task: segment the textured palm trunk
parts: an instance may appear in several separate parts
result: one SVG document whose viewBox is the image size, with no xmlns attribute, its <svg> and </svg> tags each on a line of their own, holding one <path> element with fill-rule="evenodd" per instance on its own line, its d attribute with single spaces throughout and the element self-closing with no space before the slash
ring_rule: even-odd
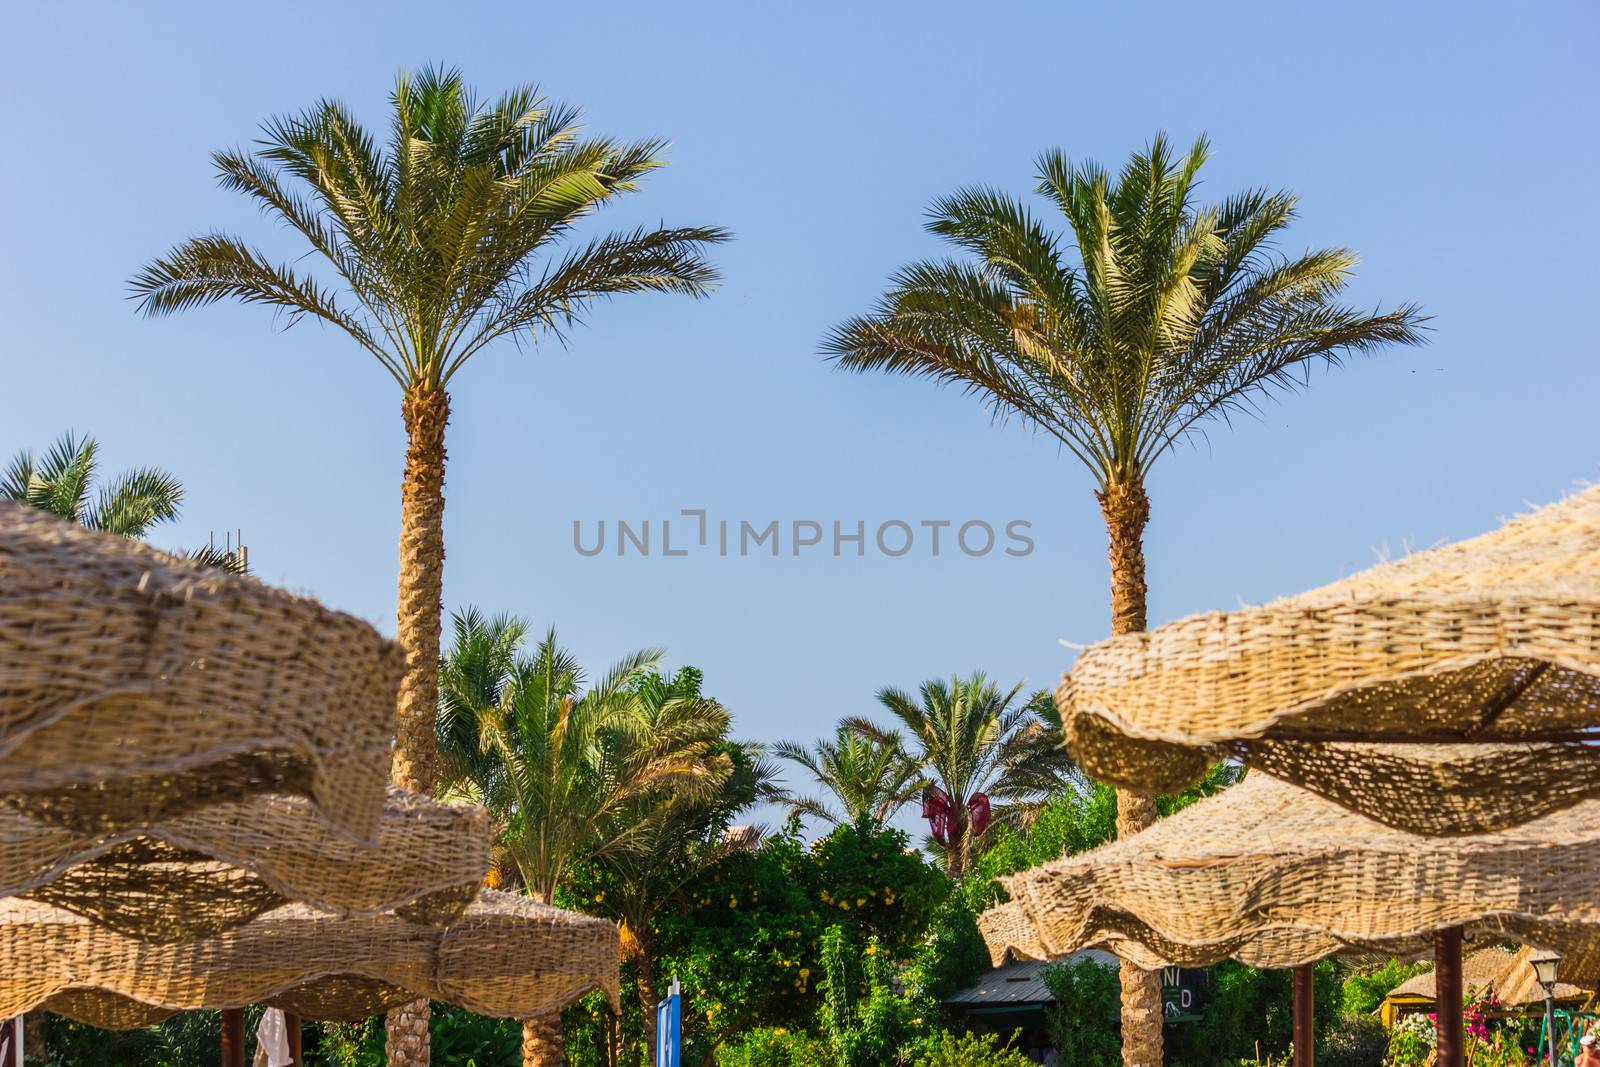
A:
<svg viewBox="0 0 1600 1067">
<path fill-rule="evenodd" d="M 442 607 L 445 432 L 449 415 L 448 395 L 442 390 L 408 391 L 402 405 L 408 443 L 402 491 L 397 637 L 405 653 L 405 668 L 398 699 L 396 738 L 391 775 L 397 786 L 427 794 L 434 786 L 436 753 L 435 726 Z M 430 1063 L 429 1006 L 425 998 L 392 1009 L 386 1016 L 386 1056 L 389 1067 L 426 1067 Z"/>
<path fill-rule="evenodd" d="M 970 823 L 962 798 L 952 795 L 951 800 L 952 810 L 950 842 L 947 851 L 947 873 L 953 879 L 959 879 L 965 872 L 970 852 Z"/>
<path fill-rule="evenodd" d="M 1112 483 L 1098 494 L 1108 533 L 1113 634 L 1140 632 L 1147 628 L 1147 595 L 1143 535 L 1149 516 L 1149 500 L 1143 486 L 1137 483 Z M 1159 972 L 1143 970 L 1124 960 L 1119 966 L 1123 1067 L 1161 1067 L 1163 1060 L 1163 1011 Z M 1153 824 L 1156 815 L 1152 798 L 1118 789 L 1117 837 L 1126 837 Z"/>
<path fill-rule="evenodd" d="M 656 1060 L 656 1051 L 659 1038 L 656 1012 L 658 996 L 654 981 L 652 956 L 647 942 L 640 938 L 638 953 L 638 991 L 640 1006 L 643 1014 L 644 1036 L 646 1051 L 645 1064 L 654 1066 Z"/>
<path fill-rule="evenodd" d="M 522 1025 L 522 1062 L 525 1067 L 559 1067 L 563 1060 L 564 1050 L 564 1036 L 559 1012 L 536 1019 L 525 1021 Z"/>
<path fill-rule="evenodd" d="M 48 1043 L 47 1013 L 42 1008 L 26 1013 L 24 1020 L 24 1052 L 29 1063 L 45 1063 L 49 1060 Z"/>
</svg>

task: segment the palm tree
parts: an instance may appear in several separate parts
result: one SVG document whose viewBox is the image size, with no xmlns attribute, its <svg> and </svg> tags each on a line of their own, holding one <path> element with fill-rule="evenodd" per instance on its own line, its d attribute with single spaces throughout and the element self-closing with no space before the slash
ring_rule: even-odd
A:
<svg viewBox="0 0 1600 1067">
<path fill-rule="evenodd" d="M 325 100 L 300 115 L 270 120 L 253 151 L 224 150 L 212 156 L 222 185 L 244 194 L 303 238 L 326 273 L 273 261 L 237 237 L 214 233 L 191 239 L 146 266 L 131 282 L 143 314 L 163 315 L 228 299 L 271 306 L 293 323 L 307 317 L 343 331 L 384 369 L 402 390 L 401 412 L 408 440 L 402 489 L 397 637 L 407 656 L 398 702 L 392 778 L 406 788 L 427 793 L 436 778 L 433 733 L 442 608 L 445 435 L 453 378 L 474 355 L 500 340 L 527 341 L 563 334 L 597 299 L 644 290 L 705 295 L 715 278 L 702 252 L 726 234 L 711 228 L 639 229 L 599 237 L 556 256 L 580 221 L 661 165 L 662 143 L 581 138 L 577 110 L 545 101 L 532 86 L 519 87 L 484 107 L 467 91 L 459 72 L 427 69 L 417 75 L 401 73 L 392 97 L 393 120 L 386 150 L 340 103 Z M 419 1001 L 390 1012 L 391 1060 L 427 1059 L 427 1004 Z"/>
<path fill-rule="evenodd" d="M 624 953 L 636 962 L 639 1004 L 644 1024 L 645 1063 L 655 1063 L 657 1037 L 655 1007 L 657 1002 L 654 932 L 657 917 L 684 887 L 735 850 L 750 847 L 748 841 L 724 837 L 737 813 L 753 804 L 780 798 L 774 769 L 756 746 L 727 741 L 731 719 L 725 708 L 702 694 L 702 675 L 695 668 L 683 668 L 669 678 L 653 672 L 643 677 L 637 687 L 645 720 L 643 738 L 698 755 L 715 776 L 705 789 L 670 788 L 638 795 L 620 809 L 605 828 L 604 837 L 618 845 L 599 854 L 597 864 L 605 873 L 606 891 L 591 909 L 620 921 L 624 932 Z"/>
<path fill-rule="evenodd" d="M 215 233 L 191 239 L 146 266 L 130 283 L 144 315 L 164 315 L 229 299 L 269 305 L 293 322 L 310 318 L 342 330 L 400 386 L 408 444 L 402 493 L 398 635 L 407 655 L 394 760 L 396 782 L 424 793 L 433 785 L 435 707 L 441 614 L 445 441 L 450 386 L 470 358 L 499 340 L 530 341 L 563 334 L 597 299 L 644 290 L 705 295 L 715 277 L 702 252 L 726 234 L 707 228 L 637 230 L 606 235 L 557 255 L 579 222 L 661 165 L 662 142 L 581 138 L 577 110 L 545 101 L 533 86 L 517 88 L 486 107 L 473 98 L 458 72 L 429 69 L 397 79 L 389 144 L 382 148 L 341 103 L 325 100 L 300 115 L 269 120 L 254 151 L 221 150 L 212 157 L 222 186 L 243 193 L 301 237 L 327 273 L 273 262 L 239 238 Z"/>
<path fill-rule="evenodd" d="M 726 713 L 712 702 L 675 701 L 652 709 L 644 686 L 661 653 L 646 650 L 628 655 L 591 687 L 574 658 L 560 647 L 552 629 L 529 657 L 518 650 L 526 625 L 507 616 L 492 621 L 471 610 L 455 617 L 456 646 L 442 663 L 442 692 L 437 729 L 445 773 L 440 792 L 483 804 L 500 828 L 498 846 L 527 894 L 549 904 L 572 864 L 603 859 L 640 843 L 652 827 L 627 818 L 641 800 L 665 796 L 704 797 L 722 786 L 731 770 L 727 760 L 709 749 L 726 731 Z M 524 1024 L 524 1063 L 551 1066 L 561 1061 L 562 1039 L 559 1015 Z"/>
<path fill-rule="evenodd" d="M 96 531 L 137 539 L 145 536 L 153 526 L 177 519 L 185 488 L 172 474 L 157 468 L 140 468 L 124 473 L 92 495 L 92 487 L 98 467 L 98 441 L 88 436 L 79 438 L 69 430 L 38 461 L 27 449 L 16 454 L 0 480 L 0 498 L 20 502 Z M 248 574 L 245 551 L 208 545 L 198 549 L 181 551 L 176 554 L 202 565 L 235 574 Z"/>
<path fill-rule="evenodd" d="M 828 825 L 851 824 L 864 817 L 887 823 L 926 784 L 920 767 L 906 756 L 899 733 L 891 732 L 869 736 L 841 726 L 832 739 L 820 739 L 810 748 L 796 742 L 786 741 L 773 745 L 773 754 L 808 770 L 839 805 L 837 811 L 822 800 L 805 796 L 789 800 L 790 813 L 813 817 Z"/>
<path fill-rule="evenodd" d="M 1051 436 L 1092 471 L 1109 540 L 1112 633 L 1143 631 L 1147 613 L 1143 534 L 1150 512 L 1145 480 L 1157 459 L 1213 418 L 1251 407 L 1267 393 L 1304 383 L 1311 368 L 1392 344 L 1418 344 L 1423 320 L 1414 305 L 1372 314 L 1339 303 L 1357 260 L 1338 247 L 1286 257 L 1272 243 L 1296 214 L 1295 196 L 1252 189 L 1210 206 L 1196 203 L 1196 177 L 1209 152 L 1203 137 L 1182 157 L 1159 135 L 1114 177 L 1095 164 L 1072 165 L 1056 150 L 1038 159 L 1038 192 L 1064 216 L 1071 236 L 1063 241 L 1012 197 L 982 187 L 963 190 L 932 205 L 928 227 L 968 257 L 904 267 L 873 312 L 838 326 L 824 345 L 841 368 L 931 377 L 982 396 L 999 416 L 1014 415 Z M 1124 1063 L 1160 1067 L 1160 987 L 1155 976 L 1122 966 Z M 1124 791 L 1119 797 L 1119 833 L 1137 832 L 1155 817 L 1149 799 Z"/>
<path fill-rule="evenodd" d="M 153 526 L 176 519 L 185 491 L 175 476 L 157 468 L 141 468 L 122 473 L 94 493 L 94 482 L 98 467 L 98 441 L 67 432 L 38 460 L 27 449 L 16 454 L 0 481 L 0 498 L 21 502 L 94 530 L 132 538 L 143 538 Z"/>
<path fill-rule="evenodd" d="M 1041 691 L 1020 703 L 1021 684 L 1003 692 L 980 672 L 969 676 L 925 681 L 915 696 L 893 687 L 880 690 L 878 700 L 903 728 L 907 739 L 906 758 L 923 782 L 942 791 L 941 805 L 948 809 L 948 828 L 943 844 L 948 874 L 961 877 L 984 825 L 974 826 L 975 807 L 993 803 L 994 822 L 1021 819 L 1049 796 L 1077 785 L 1079 771 L 1040 712 L 1050 704 L 1048 693 Z M 883 745 L 895 740 L 897 735 L 866 719 L 852 717 L 842 723 L 846 730 Z"/>
</svg>

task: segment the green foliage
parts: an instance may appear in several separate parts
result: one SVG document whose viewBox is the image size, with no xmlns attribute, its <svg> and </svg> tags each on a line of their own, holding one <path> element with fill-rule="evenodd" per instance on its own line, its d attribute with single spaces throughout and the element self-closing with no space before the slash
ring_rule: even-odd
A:
<svg viewBox="0 0 1600 1067">
<path fill-rule="evenodd" d="M 1166 1028 L 1168 1057 L 1171 1062 L 1193 1065 L 1214 1064 L 1261 1055 L 1281 1058 L 1288 1055 L 1292 1042 L 1292 970 L 1260 970 L 1229 960 L 1209 969 L 1200 1021 Z M 1334 960 L 1323 960 L 1316 965 L 1314 1031 L 1320 1038 L 1338 1019 L 1339 973 Z"/>
<path fill-rule="evenodd" d="M 833 1067 L 825 1044 L 811 1038 L 804 1032 L 792 1032 L 782 1028 L 759 1028 L 746 1033 L 738 1043 L 718 1049 L 716 1056 L 716 1067 Z"/>
<path fill-rule="evenodd" d="M 1042 976 L 1055 1002 L 1049 1013 L 1047 1023 L 1052 1045 L 1060 1054 L 1061 1062 L 1076 1067 L 1112 1067 L 1121 1061 L 1118 971 L 1087 958 L 1043 968 Z"/>
<path fill-rule="evenodd" d="M 272 307 L 292 323 L 307 317 L 344 331 L 408 390 L 441 390 L 470 357 L 501 338 L 527 342 L 562 333 L 596 301 L 624 293 L 654 291 L 698 296 L 708 291 L 716 276 L 703 257 L 706 245 L 726 239 L 721 229 L 640 229 L 610 234 L 556 255 L 582 220 L 660 167 L 661 143 L 583 138 L 577 110 L 543 100 L 532 85 L 516 89 L 484 106 L 455 71 L 429 69 L 400 75 L 392 96 L 391 137 L 384 146 L 343 105 L 328 99 L 298 115 L 270 120 L 252 152 L 222 151 L 212 156 L 221 186 L 243 194 L 301 238 L 314 256 L 277 264 L 240 239 L 217 232 L 194 238 L 148 264 L 131 282 L 142 312 L 157 316 L 230 299 Z"/>
<path fill-rule="evenodd" d="M 1092 163 L 1073 165 L 1057 150 L 1039 157 L 1037 190 L 1068 224 L 1064 236 L 1052 232 L 1023 204 L 991 188 L 967 188 L 933 203 L 927 227 L 963 258 L 920 262 L 899 271 L 872 312 L 838 326 L 824 348 L 843 369 L 928 377 L 979 394 L 1001 415 L 1017 415 L 1050 435 L 1088 467 L 1102 485 L 1142 484 L 1155 460 L 1204 421 L 1250 406 L 1262 394 L 1295 386 L 1314 365 L 1338 363 L 1345 355 L 1420 340 L 1421 317 L 1413 306 L 1375 315 L 1338 302 L 1351 280 L 1356 257 L 1342 248 L 1284 257 L 1272 245 L 1294 215 L 1295 197 L 1252 189 L 1211 206 L 1197 203 L 1198 174 L 1210 151 L 1203 137 L 1181 156 L 1159 135 L 1114 175 Z"/>
<path fill-rule="evenodd" d="M 912 1062 L 914 1067 L 1033 1067 L 1032 1061 L 1020 1052 L 1003 1046 L 998 1035 L 969 1033 L 958 1035 L 942 1031 Z M 1079 1067 L 1078 1062 L 1064 1057 L 1061 1063 Z"/>
<path fill-rule="evenodd" d="M 977 926 L 976 913 L 964 893 L 951 893 L 934 913 L 909 965 L 901 976 L 907 988 L 936 1002 L 969 985 L 991 967 L 988 948 Z"/>
<path fill-rule="evenodd" d="M 838 810 L 817 798 L 790 798 L 790 812 L 812 817 L 831 825 L 853 822 L 866 817 L 885 823 L 913 798 L 924 783 L 920 767 L 905 755 L 900 735 L 893 731 L 869 737 L 840 725 L 833 740 L 821 739 L 810 748 L 795 742 L 783 741 L 772 746 L 774 755 L 807 769 L 836 801 Z"/>
<path fill-rule="evenodd" d="M 1381 1067 L 1388 1043 L 1388 1032 L 1379 1019 L 1369 1014 L 1341 1014 L 1317 1046 L 1316 1063 L 1321 1067 Z"/>
<path fill-rule="evenodd" d="M 897 993 L 892 986 L 892 968 L 877 939 L 857 940 L 846 925 L 836 923 L 824 932 L 821 954 L 823 976 L 819 988 L 823 1001 L 818 1013 L 818 1030 L 831 1051 L 831 1060 L 835 1067 L 877 1067 L 890 1063 L 916 1038 L 937 1008 L 933 1002 Z"/>
<path fill-rule="evenodd" d="M 1385 1062 L 1393 1067 L 1419 1067 L 1427 1062 L 1436 1046 L 1437 1036 L 1434 1023 L 1423 1013 L 1413 1013 L 1402 1018 L 1390 1032 L 1388 1049 Z"/>
<path fill-rule="evenodd" d="M 1344 980 L 1341 991 L 1341 1009 L 1348 1014 L 1365 1015 L 1376 1011 L 1389 992 L 1412 977 L 1431 970 L 1431 963 L 1424 961 L 1406 964 L 1391 958 L 1380 967 L 1366 973 L 1352 972 Z"/>
<path fill-rule="evenodd" d="M 68 431 L 38 461 L 26 450 L 17 454 L 0 480 L 0 498 L 22 502 L 93 530 L 136 538 L 144 536 L 153 526 L 176 518 L 184 496 L 184 488 L 173 475 L 155 468 L 142 468 L 123 473 L 91 495 L 98 464 L 98 443 L 91 437 L 80 438 Z"/>
<path fill-rule="evenodd" d="M 756 850 L 732 853 L 691 884 L 657 923 L 657 947 L 660 972 L 679 975 L 684 997 L 685 1062 L 697 1062 L 711 1049 L 733 1042 L 744 1032 L 760 1026 L 802 1030 L 811 1020 L 816 986 L 820 978 L 819 947 L 823 925 L 816 897 L 815 870 L 811 855 L 800 839 L 793 821 L 784 831 L 768 838 Z"/>
<path fill-rule="evenodd" d="M 853 823 L 839 827 L 813 845 L 811 856 L 818 899 L 832 922 L 848 924 L 859 942 L 875 937 L 880 948 L 896 960 L 902 959 L 924 933 L 934 913 L 951 889 L 951 882 L 910 848 L 906 835 L 865 817 Z"/>
</svg>

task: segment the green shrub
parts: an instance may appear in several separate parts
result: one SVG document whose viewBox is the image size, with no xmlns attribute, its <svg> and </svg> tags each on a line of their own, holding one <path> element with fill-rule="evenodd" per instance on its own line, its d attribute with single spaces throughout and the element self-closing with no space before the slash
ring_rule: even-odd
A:
<svg viewBox="0 0 1600 1067">
<path fill-rule="evenodd" d="M 802 1032 L 796 1033 L 780 1028 L 760 1028 L 746 1032 L 737 1044 L 723 1047 L 716 1054 L 716 1067 L 830 1067 L 830 1060 L 825 1047 Z"/>
<path fill-rule="evenodd" d="M 1079 1067 L 1112 1067 L 1120 1061 L 1119 981 L 1117 971 L 1089 959 L 1081 960 L 1043 968 L 1042 977 L 1055 1002 L 1047 1017 L 1047 1025 L 1053 1047 L 1059 1052 L 1061 1063 Z"/>
<path fill-rule="evenodd" d="M 1388 1045 L 1388 1032 L 1381 1022 L 1370 1014 L 1344 1014 L 1329 1029 L 1317 1051 L 1316 1060 L 1319 1067 L 1381 1067 Z"/>
<path fill-rule="evenodd" d="M 1391 958 L 1382 967 L 1367 973 L 1353 973 L 1344 979 L 1341 991 L 1341 1005 L 1344 1013 L 1352 1015 L 1366 1015 L 1376 1011 L 1389 992 L 1413 976 L 1431 970 L 1431 963 L 1423 962 L 1408 965 Z"/>
<path fill-rule="evenodd" d="M 969 1033 L 956 1035 L 946 1031 L 937 1035 L 913 1061 L 913 1067 L 1036 1067 L 1024 1054 L 1001 1044 L 998 1035 Z M 1063 1063 L 1073 1063 L 1063 1057 Z"/>
</svg>

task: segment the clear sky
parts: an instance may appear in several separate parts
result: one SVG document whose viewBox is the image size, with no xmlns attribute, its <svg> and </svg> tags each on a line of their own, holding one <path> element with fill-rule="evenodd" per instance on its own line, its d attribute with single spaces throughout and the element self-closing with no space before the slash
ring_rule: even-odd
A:
<svg viewBox="0 0 1600 1067">
<path fill-rule="evenodd" d="M 436 62 L 459 66 L 485 96 L 529 80 L 584 108 L 592 131 L 671 139 L 671 166 L 591 229 L 657 222 L 729 226 L 738 239 L 716 253 L 726 281 L 707 302 L 641 296 L 600 308 L 567 346 L 490 350 L 458 379 L 449 442 L 446 603 L 518 612 L 559 633 L 595 669 L 642 645 L 700 667 L 747 737 L 814 738 L 842 715 L 872 711 L 875 689 L 980 668 L 1003 680 L 1051 686 L 1070 658 L 1058 641 L 1089 642 L 1108 632 L 1104 535 L 1087 474 L 1046 439 L 992 421 L 979 402 L 925 382 L 841 375 L 816 356 L 829 325 L 870 305 L 894 267 L 940 250 L 920 226 L 929 200 L 972 182 L 1030 195 L 1035 155 L 1050 147 L 1115 165 L 1162 128 L 1183 144 L 1204 130 L 1215 147 L 1203 192 L 1219 197 L 1251 184 L 1290 188 L 1303 197 L 1288 248 L 1342 243 L 1363 256 L 1354 298 L 1364 304 L 1418 301 L 1434 318 L 1431 345 L 1355 362 L 1166 458 L 1153 478 L 1149 545 L 1152 623 L 1303 590 L 1410 547 L 1468 535 L 1596 476 L 1600 369 L 1594 337 L 1599 7 L 1577 3 L 1215 3 L 418 4 L 9 4 L 0 41 L 7 126 L 0 199 L 7 206 L 0 286 L 5 393 L 0 454 L 46 446 L 68 427 L 100 437 L 109 469 L 156 463 L 178 474 L 190 492 L 183 520 L 154 539 L 181 546 L 242 526 L 258 574 L 393 629 L 402 430 L 397 386 L 345 338 L 307 323 L 283 333 L 263 309 L 228 305 L 155 322 L 136 319 L 125 281 L 148 258 L 198 230 L 227 228 L 294 255 L 288 237 L 214 182 L 207 153 L 252 139 L 261 120 L 332 95 L 381 125 L 396 70 Z M 831 523 L 1029 521 L 1030 556 L 930 554 L 833 558 Z M 814 519 L 830 532 L 822 548 L 772 557 L 659 556 L 659 522 L 688 507 L 737 524 Z M 577 554 L 572 524 L 654 519 L 651 557 Z"/>
</svg>

